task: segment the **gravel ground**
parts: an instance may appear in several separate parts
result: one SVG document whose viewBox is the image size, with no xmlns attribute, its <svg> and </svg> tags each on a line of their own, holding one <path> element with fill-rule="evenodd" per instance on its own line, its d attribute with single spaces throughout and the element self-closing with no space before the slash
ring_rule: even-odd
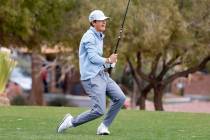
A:
<svg viewBox="0 0 210 140">
<path fill-rule="evenodd" d="M 166 104 L 164 104 L 164 109 L 165 111 L 174 112 L 185 112 L 202 113 L 210 113 L 210 102 L 204 101 L 191 101 L 193 102 L 182 103 Z M 152 102 L 148 101 L 146 101 L 146 110 L 152 111 L 154 110 L 154 106 Z"/>
</svg>

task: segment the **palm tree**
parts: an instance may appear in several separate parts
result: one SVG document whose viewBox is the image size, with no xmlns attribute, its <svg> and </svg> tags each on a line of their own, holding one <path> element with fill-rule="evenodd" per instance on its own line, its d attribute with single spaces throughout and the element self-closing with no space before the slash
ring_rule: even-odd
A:
<svg viewBox="0 0 210 140">
<path fill-rule="evenodd" d="M 10 51 L 8 49 L 0 48 L 0 94 L 4 92 L 5 88 L 6 85 L 9 78 L 10 74 L 14 67 L 15 67 L 16 63 L 10 56 Z"/>
</svg>

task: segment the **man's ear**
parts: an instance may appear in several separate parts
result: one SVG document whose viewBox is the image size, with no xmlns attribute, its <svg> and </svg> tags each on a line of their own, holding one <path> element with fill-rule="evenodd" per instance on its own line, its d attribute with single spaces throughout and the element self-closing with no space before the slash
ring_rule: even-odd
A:
<svg viewBox="0 0 210 140">
<path fill-rule="evenodd" d="M 95 20 L 93 22 L 92 20 L 93 27 L 96 23 L 96 20 Z"/>
<path fill-rule="evenodd" d="M 97 22 L 95 20 L 91 22 L 90 21 L 90 25 L 93 27 L 95 26 L 93 25 Z"/>
</svg>

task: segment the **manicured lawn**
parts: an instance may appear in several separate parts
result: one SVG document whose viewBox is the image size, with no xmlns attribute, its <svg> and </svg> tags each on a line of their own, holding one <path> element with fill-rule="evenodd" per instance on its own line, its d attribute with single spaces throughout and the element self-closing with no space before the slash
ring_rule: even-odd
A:
<svg viewBox="0 0 210 140">
<path fill-rule="evenodd" d="M 102 118 L 96 120 L 76 128 L 67 130 L 64 134 L 58 134 L 55 132 L 58 123 L 63 117 L 67 112 L 71 112 L 73 116 L 76 115 L 87 109 L 81 108 L 55 107 L 0 107 L 0 140 L 210 140 L 210 114 L 177 113 L 161 112 L 130 111 L 122 110 L 119 114 L 114 122 L 110 128 L 111 135 L 107 136 L 96 136 L 96 130 Z"/>
</svg>

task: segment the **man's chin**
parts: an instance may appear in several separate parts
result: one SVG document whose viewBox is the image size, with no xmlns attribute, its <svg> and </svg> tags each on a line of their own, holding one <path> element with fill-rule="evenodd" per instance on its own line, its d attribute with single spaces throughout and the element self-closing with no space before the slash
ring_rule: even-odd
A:
<svg viewBox="0 0 210 140">
<path fill-rule="evenodd" d="M 104 32 L 105 30 L 105 28 L 103 28 L 102 27 L 101 32 Z"/>
</svg>

